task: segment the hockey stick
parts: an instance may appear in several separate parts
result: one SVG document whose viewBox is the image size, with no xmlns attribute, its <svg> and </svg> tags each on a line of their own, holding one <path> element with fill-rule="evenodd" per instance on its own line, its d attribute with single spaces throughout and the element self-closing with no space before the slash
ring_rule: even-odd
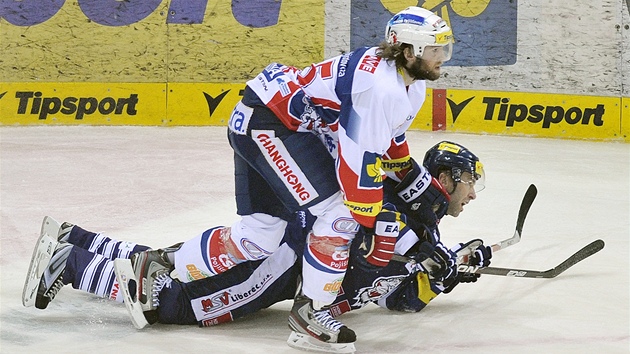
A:
<svg viewBox="0 0 630 354">
<path fill-rule="evenodd" d="M 513 236 L 509 238 L 491 246 L 493 252 L 500 250 L 513 245 L 517 243 L 521 240 L 522 230 L 527 214 L 533 202 L 537 195 L 537 189 L 535 185 L 531 184 L 525 194 L 519 209 L 515 231 Z"/>
<path fill-rule="evenodd" d="M 598 239 L 585 246 L 558 265 L 545 271 L 526 270 L 522 269 L 508 268 L 497 268 L 493 267 L 479 268 L 474 272 L 478 274 L 485 274 L 516 277 L 535 278 L 554 278 L 579 262 L 603 249 L 605 244 L 603 240 Z"/>
<path fill-rule="evenodd" d="M 520 206 L 515 229 L 513 236 L 497 243 L 491 246 L 493 252 L 495 252 L 518 243 L 521 239 L 522 231 L 527 214 L 537 195 L 537 187 L 532 183 L 528 188 L 524 196 Z M 474 248 L 462 250 L 458 255 L 458 263 L 467 263 L 470 252 L 474 251 Z M 392 260 L 405 263 L 415 263 L 415 260 L 405 256 L 394 254 Z"/>
</svg>

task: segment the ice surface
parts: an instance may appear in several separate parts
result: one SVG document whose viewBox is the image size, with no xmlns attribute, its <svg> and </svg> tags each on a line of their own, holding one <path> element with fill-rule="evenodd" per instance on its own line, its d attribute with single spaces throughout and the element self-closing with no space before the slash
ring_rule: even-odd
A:
<svg viewBox="0 0 630 354">
<path fill-rule="evenodd" d="M 214 127 L 0 127 L 0 352 L 5 353 L 163 353 L 186 352 L 223 353 L 299 353 L 285 344 L 289 331 L 286 320 L 290 302 L 283 302 L 243 320 L 210 328 L 190 326 L 156 325 L 140 331 L 133 328 L 123 306 L 65 287 L 45 311 L 22 307 L 20 299 L 23 282 L 42 218 L 46 215 L 121 239 L 161 247 L 189 239 L 210 226 L 230 224 L 236 220 L 233 192 L 232 157 L 224 128 Z M 595 142 L 445 133 L 409 132 L 412 155 L 421 160 L 425 150 L 440 140 L 453 140 L 465 145 L 482 158 L 487 175 L 487 186 L 458 218 L 445 218 L 440 227 L 447 244 L 479 237 L 492 244 L 512 235 L 521 197 L 531 182 L 540 190 L 524 226 L 523 239 L 519 244 L 494 254 L 493 266 L 547 270 L 598 237 L 606 242 L 605 249 L 554 279 L 524 279 L 484 275 L 477 283 L 460 285 L 453 293 L 440 296 L 419 314 L 396 313 L 373 306 L 341 316 L 341 320 L 358 333 L 357 353 L 627 353 L 630 348 L 629 244 L 630 236 L 630 145 L 616 142 Z"/>
</svg>

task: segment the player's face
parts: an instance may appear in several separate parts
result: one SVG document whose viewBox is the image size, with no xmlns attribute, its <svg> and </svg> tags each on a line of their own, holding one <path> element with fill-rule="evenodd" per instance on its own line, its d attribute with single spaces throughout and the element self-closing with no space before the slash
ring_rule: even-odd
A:
<svg viewBox="0 0 630 354">
<path fill-rule="evenodd" d="M 439 59 L 435 60 L 426 60 L 415 57 L 407 62 L 407 70 L 410 76 L 416 80 L 428 80 L 432 81 L 437 80 L 440 76 L 440 72 L 441 66 L 443 62 Z"/>
<path fill-rule="evenodd" d="M 469 172 L 462 173 L 461 182 L 455 182 L 452 178 L 448 178 L 450 184 L 447 188 L 447 191 L 455 190 L 450 195 L 450 200 L 447 211 L 447 214 L 456 218 L 463 210 L 465 205 L 466 205 L 472 200 L 476 199 L 475 186 L 474 180 Z"/>
</svg>

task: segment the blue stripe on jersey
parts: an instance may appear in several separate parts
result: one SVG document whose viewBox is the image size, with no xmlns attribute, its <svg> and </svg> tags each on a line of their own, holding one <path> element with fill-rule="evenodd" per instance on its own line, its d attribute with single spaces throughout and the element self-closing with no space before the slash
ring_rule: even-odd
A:
<svg viewBox="0 0 630 354">
<path fill-rule="evenodd" d="M 351 92 L 354 78 L 354 74 L 359 63 L 364 54 L 371 47 L 364 47 L 358 49 L 343 56 L 340 61 L 338 68 L 338 76 L 335 88 L 335 91 L 341 102 L 341 110 L 339 116 L 339 124 L 346 130 L 346 134 L 353 140 L 356 141 L 353 134 L 353 130 L 349 123 L 353 120 L 352 118 L 357 116 L 353 108 Z M 339 74 L 343 72 L 343 75 Z"/>
<path fill-rule="evenodd" d="M 323 264 L 312 254 L 308 246 L 305 249 L 304 255 L 303 256 L 305 261 L 313 267 L 318 270 L 326 273 L 335 274 L 342 274 L 345 272 L 329 267 L 328 267 Z"/>
<path fill-rule="evenodd" d="M 339 62 L 337 70 L 337 81 L 335 87 L 336 96 L 339 97 L 343 104 L 344 97 L 349 97 L 352 91 L 352 86 L 355 72 L 360 60 L 364 54 L 371 47 L 363 47 L 342 56 Z"/>
<path fill-rule="evenodd" d="M 82 279 L 82 285 L 87 285 L 88 292 L 96 294 L 100 280 L 103 274 L 103 270 L 107 262 L 105 258 L 98 259 L 96 256 L 86 269 L 87 270 Z"/>
<path fill-rule="evenodd" d="M 396 143 L 396 144 L 400 144 L 404 142 L 405 140 L 405 135 L 404 133 L 400 135 L 394 138 L 394 139 Z"/>
</svg>

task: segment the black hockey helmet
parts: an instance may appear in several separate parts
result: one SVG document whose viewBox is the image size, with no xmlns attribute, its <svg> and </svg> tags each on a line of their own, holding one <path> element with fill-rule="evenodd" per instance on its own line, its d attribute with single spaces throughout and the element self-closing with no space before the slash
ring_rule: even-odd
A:
<svg viewBox="0 0 630 354">
<path fill-rule="evenodd" d="M 448 141 L 441 141 L 426 152 L 424 159 L 423 164 L 428 170 L 431 175 L 437 178 L 441 170 L 446 169 L 450 170 L 453 181 L 471 184 L 475 185 L 475 191 L 478 192 L 485 188 L 485 174 L 483 168 L 483 164 L 480 162 L 478 157 L 462 145 Z M 468 172 L 472 175 L 472 180 L 462 180 L 462 173 Z"/>
</svg>

